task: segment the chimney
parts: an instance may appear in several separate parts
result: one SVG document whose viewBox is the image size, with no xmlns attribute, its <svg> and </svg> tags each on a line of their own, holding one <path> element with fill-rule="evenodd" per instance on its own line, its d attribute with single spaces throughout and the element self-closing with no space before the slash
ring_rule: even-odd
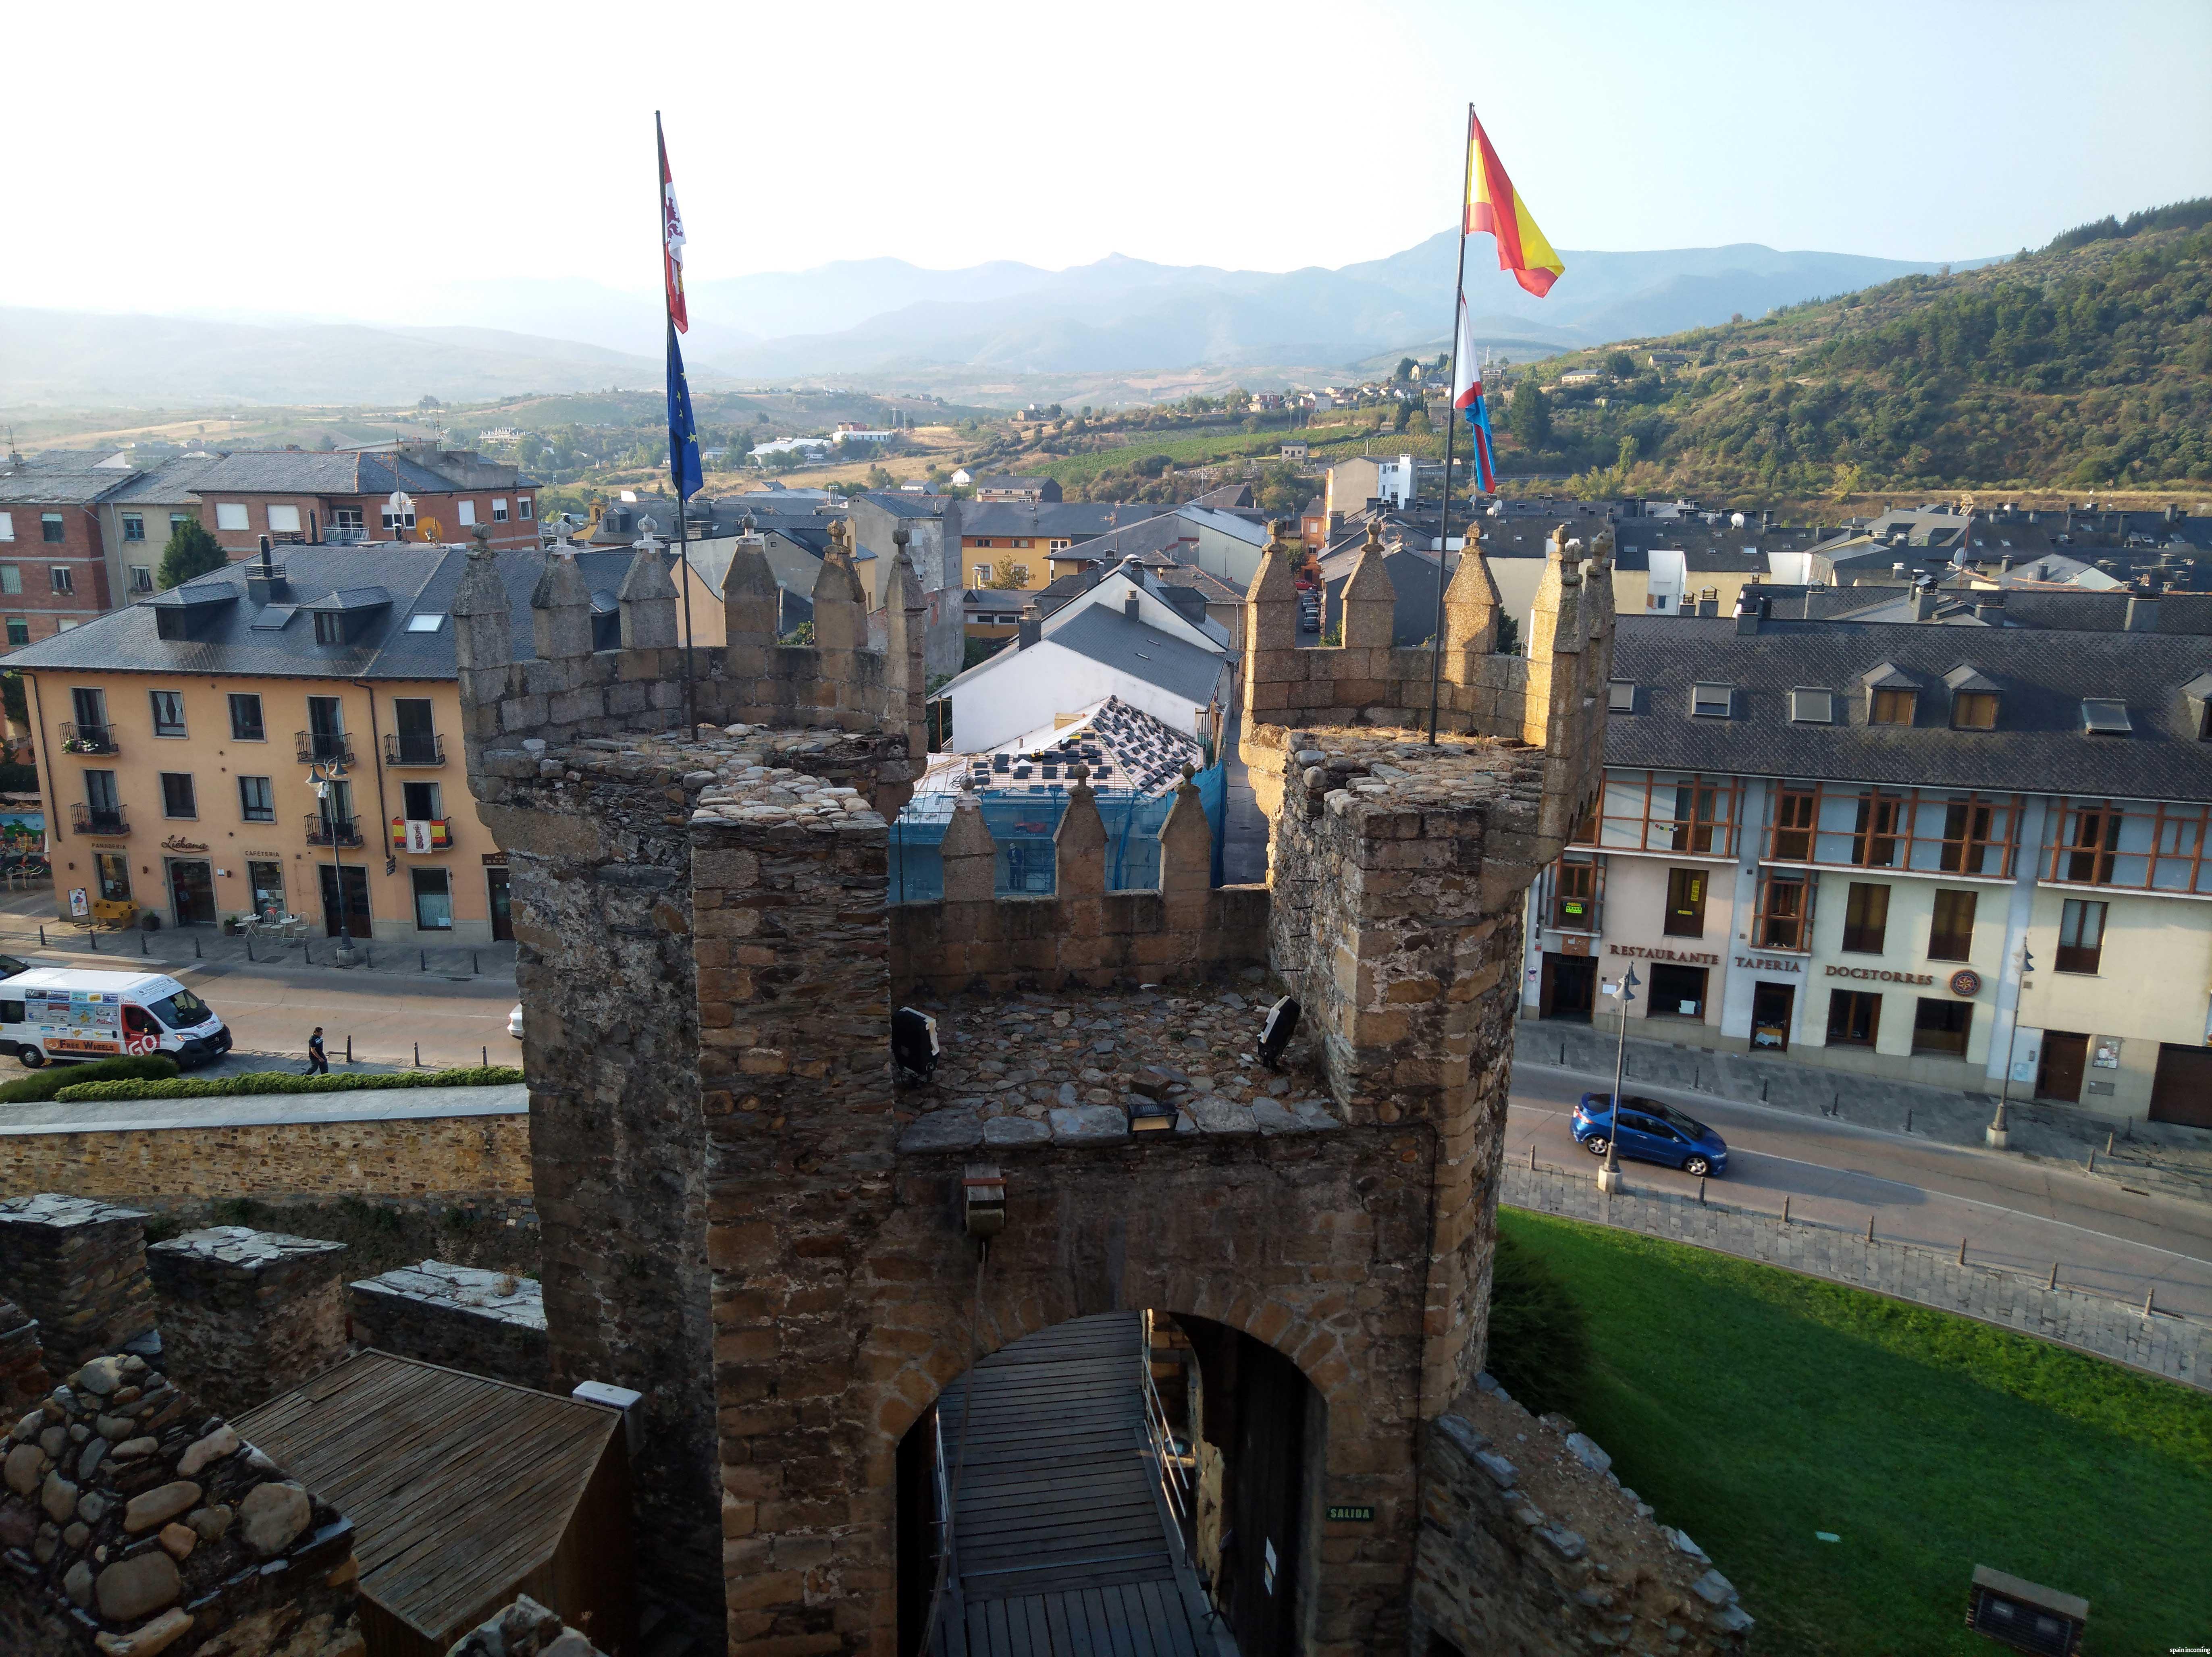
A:
<svg viewBox="0 0 2212 1657">
<path fill-rule="evenodd" d="M 1708 587 L 1700 590 L 1698 598 L 1696 613 L 1701 618 L 1717 618 L 1718 614 L 1717 589 Z"/>
<path fill-rule="evenodd" d="M 1932 584 L 1916 587 L 1912 598 L 1912 609 L 1913 619 L 1917 622 L 1931 622 L 1936 619 L 1940 595 Z"/>
<path fill-rule="evenodd" d="M 284 568 L 274 563 L 269 536 L 260 537 L 259 556 L 247 566 L 246 591 L 250 601 L 262 607 L 282 599 L 289 589 Z"/>
<path fill-rule="evenodd" d="M 2000 558 L 2000 574 L 2009 573 L 2013 565 L 2013 558 L 2008 555 L 2005 555 Z"/>
<path fill-rule="evenodd" d="M 1755 635 L 1759 633 L 1761 620 L 1765 611 L 1767 601 L 1764 595 L 1753 595 L 1745 598 L 1740 598 L 1735 614 L 1735 631 L 1740 637 Z"/>
<path fill-rule="evenodd" d="M 2154 592 L 2140 595 L 2130 595 L 2127 601 L 2125 630 L 2131 633 L 2146 633 L 2156 631 L 2159 610 L 2159 594 Z"/>
<path fill-rule="evenodd" d="M 1018 650 L 1024 650 L 1042 642 L 1042 619 L 1040 608 L 1033 602 L 1024 605 L 1018 623 Z"/>
<path fill-rule="evenodd" d="M 1126 595 L 1124 604 L 1124 616 L 1133 622 L 1140 619 L 1140 601 L 1137 592 L 1133 589 Z"/>
</svg>

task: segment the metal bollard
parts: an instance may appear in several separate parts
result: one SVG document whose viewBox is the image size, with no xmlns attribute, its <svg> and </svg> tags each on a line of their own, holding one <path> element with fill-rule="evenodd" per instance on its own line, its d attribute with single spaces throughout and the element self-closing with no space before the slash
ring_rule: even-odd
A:
<svg viewBox="0 0 2212 1657">
<path fill-rule="evenodd" d="M 349 1032 L 346 1039 L 345 1062 L 349 1065 L 355 1062 L 352 1040 Z"/>
<path fill-rule="evenodd" d="M 148 941 L 148 936 L 142 930 L 141 933 L 142 952 L 142 957 L 149 955 L 149 948 Z"/>
<path fill-rule="evenodd" d="M 482 1064 L 483 1068 L 489 1068 L 488 1047 L 480 1047 Z"/>
<path fill-rule="evenodd" d="M 1537 1171 L 1537 1160 L 1535 1146 L 1532 1143 L 1529 1148 L 1529 1171 L 1533 1174 Z"/>
<path fill-rule="evenodd" d="M 1911 1131 L 1913 1113 L 1911 1108 L 1908 1108 L 1905 1122 L 1904 1132 L 1909 1134 Z"/>
<path fill-rule="evenodd" d="M 427 950 L 418 950 L 418 970 L 427 974 Z"/>
<path fill-rule="evenodd" d="M 1870 1213 L 1866 1229 L 1866 1241 L 1871 1245 L 1875 1241 L 1875 1217 Z"/>
<path fill-rule="evenodd" d="M 88 935 L 92 952 L 99 953 L 98 938 L 97 929 L 88 932 Z"/>
<path fill-rule="evenodd" d="M 193 940 L 195 948 L 195 959 L 204 959 L 201 940 L 198 935 L 195 933 Z"/>
<path fill-rule="evenodd" d="M 1962 1237 L 1958 1254 L 1958 1264 L 1963 1266 L 1966 1264 L 1967 1240 Z"/>
<path fill-rule="evenodd" d="M 413 1063 L 415 1066 L 420 1068 L 422 1062 L 420 1057 L 419 1041 L 414 1044 L 414 1053 Z"/>
<path fill-rule="evenodd" d="M 246 950 L 246 957 L 250 963 L 255 961 L 252 950 L 252 935 L 249 932 L 245 937 Z"/>
<path fill-rule="evenodd" d="M 1705 1201 L 1705 1195 L 1706 1180 L 1705 1176 L 1699 1176 L 1698 1181 L 1698 1199 L 1702 1205 Z"/>
<path fill-rule="evenodd" d="M 471 950 L 471 975 L 480 975 L 481 970 L 477 950 Z"/>
<path fill-rule="evenodd" d="M 2154 1284 L 2147 1288 L 2142 1314 L 2148 1318 L 2154 1314 L 2154 1294 L 2155 1287 Z"/>
<path fill-rule="evenodd" d="M 2094 1159 L 2096 1153 L 2093 1146 L 2087 1154 L 2087 1168 L 2086 1171 L 2091 1174 L 2095 1173 L 2095 1167 Z"/>
<path fill-rule="evenodd" d="M 2057 1285 L 2057 1282 L 2059 1269 L 2058 1264 L 2055 1260 L 2051 1272 L 2047 1288 L 2054 1292 Z"/>
<path fill-rule="evenodd" d="M 1787 1226 L 1790 1222 L 1790 1198 L 1785 1194 L 1784 1201 L 1782 1212 L 1782 1223 Z"/>
<path fill-rule="evenodd" d="M 2107 1141 L 2105 1152 L 2109 1156 L 2112 1154 L 2114 1150 L 2114 1133 L 2108 1132 Z"/>
<path fill-rule="evenodd" d="M 39 927 L 40 942 L 42 948 L 46 947 L 47 942 L 44 926 L 41 923 Z"/>
</svg>

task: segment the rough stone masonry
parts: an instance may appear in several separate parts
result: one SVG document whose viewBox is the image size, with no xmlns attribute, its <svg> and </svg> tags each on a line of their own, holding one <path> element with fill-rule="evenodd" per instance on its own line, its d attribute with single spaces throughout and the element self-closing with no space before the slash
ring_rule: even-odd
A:
<svg viewBox="0 0 2212 1657">
<path fill-rule="evenodd" d="M 1271 544 L 1247 605 L 1248 761 L 1273 822 L 1270 889 L 1238 899 L 1176 880 L 1191 861 L 1170 840 L 1151 907 L 1096 901 L 1087 787 L 1072 793 L 1049 950 L 1016 905 L 948 877 L 945 903 L 1006 909 L 954 922 L 889 904 L 889 828 L 916 769 L 918 683 L 901 665 L 902 617 L 920 605 L 902 552 L 891 574 L 892 650 L 862 649 L 841 543 L 816 592 L 817 648 L 778 646 L 757 604 L 765 554 L 741 538 L 726 589 L 726 652 L 629 643 L 658 636 L 649 549 L 623 588 L 623 650 L 592 653 L 572 622 L 580 587 L 556 550 L 536 590 L 538 659 L 511 659 L 511 628 L 461 630 L 471 781 L 512 866 L 554 1384 L 605 1379 L 647 1393 L 639 1519 L 665 1587 L 721 1599 L 733 1652 L 892 1652 L 897 1636 L 896 1461 L 901 1439 L 969 1361 L 969 1300 L 980 1296 L 981 1350 L 1084 1312 L 1146 1306 L 1226 1323 L 1291 1358 L 1323 1404 L 1306 1503 L 1371 1506 L 1373 1523 L 1309 1525 L 1298 1575 L 1300 1648 L 1333 1654 L 1403 1648 L 1414 1573 L 1423 1442 L 1480 1369 L 1523 889 L 1561 845 L 1599 777 L 1610 572 L 1555 540 L 1526 659 L 1491 655 L 1496 603 L 1479 557 L 1462 561 L 1445 638 L 1443 741 L 1432 748 L 1405 723 L 1426 701 L 1431 658 L 1370 640 L 1393 599 L 1378 555 L 1354 572 L 1343 648 L 1297 650 L 1288 548 Z M 1165 983 L 1271 973 L 1306 1003 L 1309 1069 L 1293 1093 L 1182 1085 L 1176 1133 L 1132 1138 L 1100 1065 L 1097 1100 L 992 1113 L 896 1086 L 886 1047 L 890 1009 L 911 994 L 958 990 L 929 940 L 957 939 L 979 986 L 1048 999 L 1090 1023 L 1123 975 Z M 959 1217 L 963 1166 L 986 1144 L 1007 1178 L 1008 1219 L 982 1271 Z M 473 564 L 455 612 L 484 610 L 500 576 L 488 554 Z M 708 723 L 667 728 L 684 695 Z"/>
</svg>

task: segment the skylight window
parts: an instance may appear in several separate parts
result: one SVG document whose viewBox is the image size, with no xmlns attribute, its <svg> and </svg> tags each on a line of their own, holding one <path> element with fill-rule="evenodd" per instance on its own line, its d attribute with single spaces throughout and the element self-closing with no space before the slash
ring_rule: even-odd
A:
<svg viewBox="0 0 2212 1657">
<path fill-rule="evenodd" d="M 423 612 L 410 615 L 404 629 L 410 634 L 434 634 L 441 630 L 446 619 L 444 612 Z"/>
<path fill-rule="evenodd" d="M 1698 683 L 1692 686 L 1692 716 L 1726 719 L 1731 715 L 1733 702 L 1733 687 L 1725 684 Z"/>
<path fill-rule="evenodd" d="M 1608 683 L 1607 707 L 1610 713 L 1632 713 L 1635 708 L 1636 683 L 1614 680 Z"/>
<path fill-rule="evenodd" d="M 2132 725 L 2125 701 L 2113 699 L 2084 698 L 2081 704 L 2085 730 L 2091 734 L 2124 735 L 2131 734 Z"/>
<path fill-rule="evenodd" d="M 1834 695 L 1830 689 L 1794 689 L 1790 694 L 1790 719 L 1794 723 L 1834 724 Z"/>
</svg>

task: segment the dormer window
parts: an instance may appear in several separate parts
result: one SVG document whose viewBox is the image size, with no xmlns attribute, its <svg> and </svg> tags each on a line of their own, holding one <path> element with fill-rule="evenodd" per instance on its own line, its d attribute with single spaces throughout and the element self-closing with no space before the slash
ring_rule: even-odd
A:
<svg viewBox="0 0 2212 1657">
<path fill-rule="evenodd" d="M 2084 698 L 2081 704 L 2085 731 L 2090 734 L 2124 736 L 2132 733 L 2132 725 L 2125 701 L 2114 699 Z"/>
<path fill-rule="evenodd" d="M 1874 689 L 1870 694 L 1869 724 L 1874 725 L 1911 725 L 1914 723 L 1917 707 L 1917 692 L 1911 689 L 1885 687 Z"/>
<path fill-rule="evenodd" d="M 1834 693 L 1826 689 L 1798 688 L 1790 692 L 1790 718 L 1793 723 L 1833 724 L 1835 719 Z"/>
<path fill-rule="evenodd" d="M 1692 685 L 1692 711 L 1693 717 L 1726 719 L 1731 716 L 1733 706 L 1733 686 L 1700 683 Z"/>
<path fill-rule="evenodd" d="M 1615 680 L 1608 682 L 1607 707 L 1609 713 L 1632 713 L 1635 710 L 1636 683 Z"/>
<path fill-rule="evenodd" d="M 1969 665 L 1960 665 L 1944 677 L 1951 694 L 1951 727 L 1971 731 L 1996 730 L 2002 686 Z"/>
</svg>

